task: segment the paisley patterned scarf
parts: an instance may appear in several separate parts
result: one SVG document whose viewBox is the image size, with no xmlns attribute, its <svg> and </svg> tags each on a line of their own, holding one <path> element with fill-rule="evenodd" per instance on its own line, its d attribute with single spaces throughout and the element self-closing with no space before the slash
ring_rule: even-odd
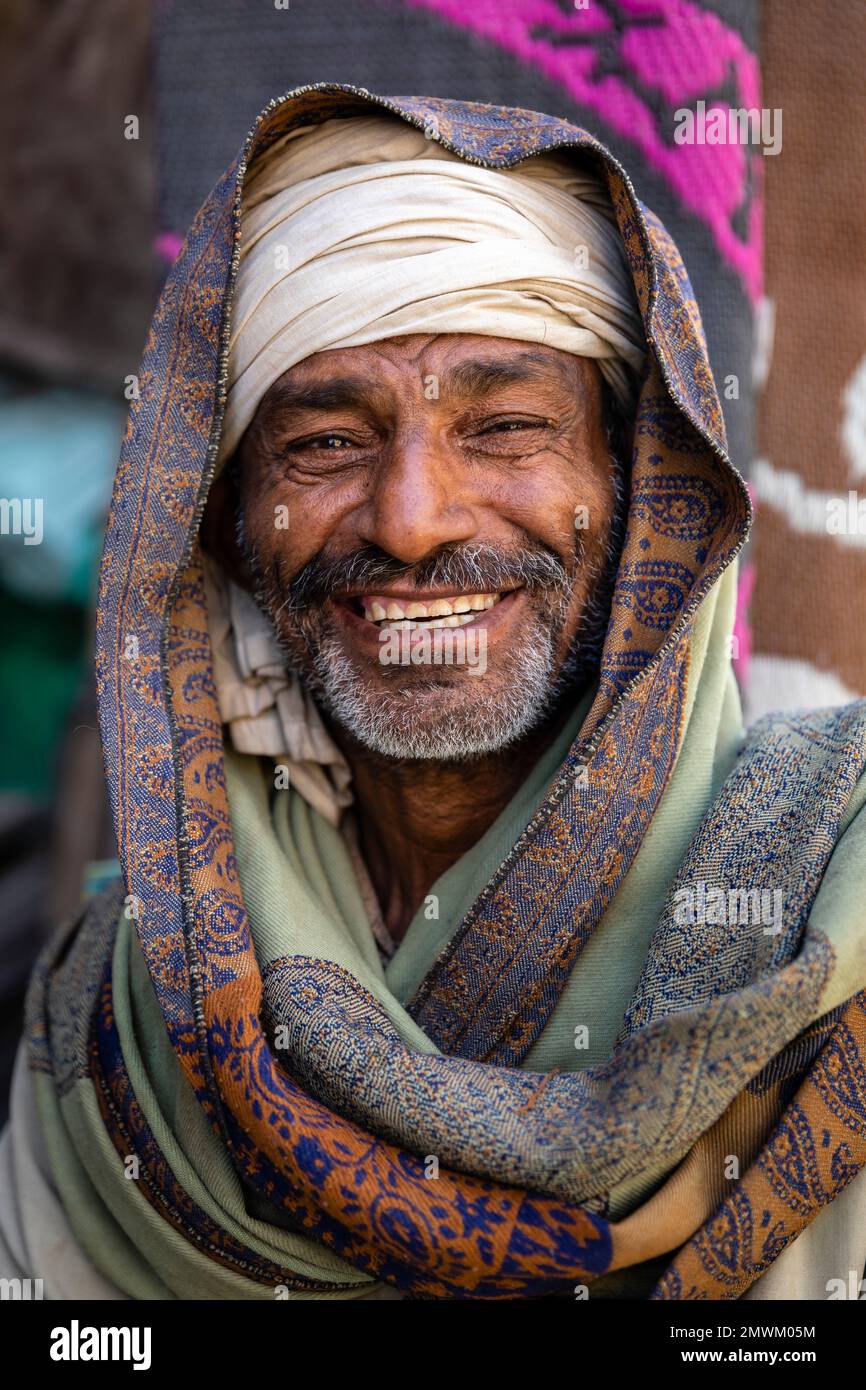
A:
<svg viewBox="0 0 866 1390">
<path fill-rule="evenodd" d="M 635 871 L 678 764 L 712 754 L 724 716 L 708 696 L 707 670 L 726 666 L 733 562 L 749 528 L 749 498 L 729 459 L 697 308 L 676 248 L 608 153 L 586 132 L 542 114 L 443 100 L 379 98 L 348 87 L 321 84 L 272 102 L 196 219 L 156 311 L 116 480 L 101 577 L 98 663 L 101 726 L 124 880 L 51 944 L 34 978 L 29 1007 L 29 1059 L 44 1125 L 52 1127 L 54 1173 L 73 1228 L 98 1268 L 131 1296 L 166 1296 L 359 1296 L 377 1280 L 419 1297 L 495 1298 L 565 1293 L 609 1273 L 666 1256 L 654 1298 L 737 1298 L 866 1163 L 866 954 L 851 906 L 851 846 L 861 837 L 866 706 L 764 721 L 728 762 L 684 856 L 677 853 L 643 970 L 609 1056 L 577 1072 L 534 1072 L 526 1067 L 600 922 Z M 248 161 L 298 125 L 380 109 L 391 110 L 462 157 L 499 169 L 544 150 L 564 149 L 607 181 L 651 348 L 637 412 L 629 518 L 596 697 L 547 795 L 402 1012 L 322 942 L 267 959 L 255 947 L 241 882 L 256 866 L 236 859 L 197 532 L 219 450 L 241 193 Z M 745 888 L 778 906 L 771 921 L 721 910 L 683 917 L 683 892 L 720 904 Z M 671 1176 L 615 1220 L 610 1193 L 655 1168 Z M 76 1214 L 75 1184 L 99 1185 L 99 1213 Z"/>
</svg>

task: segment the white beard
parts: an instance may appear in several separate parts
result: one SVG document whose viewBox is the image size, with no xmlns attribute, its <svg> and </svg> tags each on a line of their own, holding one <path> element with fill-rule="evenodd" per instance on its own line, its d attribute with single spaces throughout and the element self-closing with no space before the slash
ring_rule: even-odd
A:
<svg viewBox="0 0 866 1390">
<path fill-rule="evenodd" d="M 503 749 L 543 722 L 573 679 L 577 660 L 570 659 L 556 679 L 552 679 L 556 635 L 562 611 L 544 621 L 536 614 L 523 640 L 497 665 L 495 698 L 486 679 L 460 667 L 446 681 L 436 672 L 428 678 L 405 680 L 400 666 L 390 667 L 387 689 L 367 687 L 362 672 L 342 648 L 339 638 L 330 633 L 318 643 L 314 656 L 315 676 L 310 683 L 313 695 L 338 724 L 373 752 L 392 759 L 463 761 Z"/>
</svg>

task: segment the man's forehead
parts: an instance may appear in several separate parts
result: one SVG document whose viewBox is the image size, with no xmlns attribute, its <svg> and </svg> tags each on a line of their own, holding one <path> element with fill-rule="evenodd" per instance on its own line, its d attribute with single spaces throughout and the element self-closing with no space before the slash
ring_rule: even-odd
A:
<svg viewBox="0 0 866 1390">
<path fill-rule="evenodd" d="M 486 338 L 479 335 L 439 335 L 421 340 L 396 339 L 314 354 L 292 367 L 271 386 L 262 403 L 270 412 L 345 405 L 353 394 L 368 396 L 371 391 L 413 377 L 422 382 L 431 372 L 436 374 L 440 391 L 452 396 L 479 396 L 510 385 L 530 384 L 567 386 L 571 389 L 591 375 L 595 364 L 560 350 L 509 339 Z"/>
</svg>

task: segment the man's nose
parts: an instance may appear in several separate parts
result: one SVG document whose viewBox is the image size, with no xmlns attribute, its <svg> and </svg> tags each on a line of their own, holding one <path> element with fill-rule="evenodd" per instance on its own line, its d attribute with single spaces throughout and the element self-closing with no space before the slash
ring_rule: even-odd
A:
<svg viewBox="0 0 866 1390">
<path fill-rule="evenodd" d="M 478 530 L 475 509 L 470 503 L 464 471 L 443 446 L 425 436 L 395 441 L 376 474 L 371 495 L 364 510 L 360 526 L 361 538 L 408 564 L 419 561 L 441 545 L 472 540 Z"/>
</svg>

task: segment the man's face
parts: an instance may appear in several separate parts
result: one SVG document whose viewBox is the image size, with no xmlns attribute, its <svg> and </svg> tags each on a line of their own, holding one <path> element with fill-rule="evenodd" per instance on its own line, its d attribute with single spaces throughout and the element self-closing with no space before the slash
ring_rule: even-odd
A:
<svg viewBox="0 0 866 1390">
<path fill-rule="evenodd" d="M 315 354 L 286 372 L 265 395 L 240 449 L 240 538 L 258 600 L 268 613 L 291 664 L 337 724 L 366 746 L 388 757 L 457 760 L 500 749 L 550 718 L 566 691 L 596 662 L 609 599 L 618 479 L 603 420 L 601 378 L 595 364 L 560 351 L 513 340 L 451 334 L 419 335 Z"/>
</svg>

